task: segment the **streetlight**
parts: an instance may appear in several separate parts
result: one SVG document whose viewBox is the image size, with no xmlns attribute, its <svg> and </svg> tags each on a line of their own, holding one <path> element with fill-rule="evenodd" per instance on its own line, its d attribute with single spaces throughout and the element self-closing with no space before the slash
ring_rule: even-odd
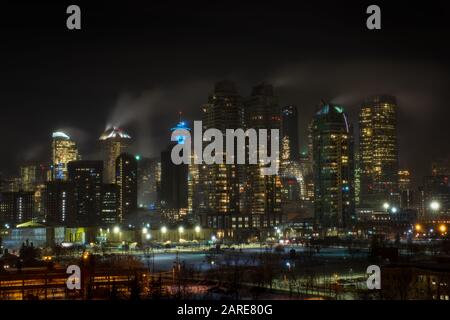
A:
<svg viewBox="0 0 450 320">
<path fill-rule="evenodd" d="M 416 224 L 415 226 L 415 230 L 418 232 L 420 232 L 422 228 L 423 227 L 419 224 Z"/>
<path fill-rule="evenodd" d="M 143 234 L 147 234 L 148 232 L 148 230 L 145 226 L 143 229 L 142 227 L 142 232 Z"/>
<path fill-rule="evenodd" d="M 146 237 L 146 240 L 150 240 L 151 238 L 151 236 L 148 232 L 145 237 Z"/>
<path fill-rule="evenodd" d="M 178 229 L 178 230 L 181 235 L 184 231 L 184 227 L 182 226 L 181 225 Z"/>
<path fill-rule="evenodd" d="M 161 229 L 161 233 L 165 234 L 166 232 L 167 234 L 167 227 L 163 226 Z"/>
<path fill-rule="evenodd" d="M 199 232 L 200 234 L 201 228 L 200 226 L 196 226 L 195 228 L 195 232 L 198 234 Z"/>
<path fill-rule="evenodd" d="M 439 230 L 441 233 L 445 233 L 447 230 L 447 229 L 446 225 L 442 224 L 439 226 Z"/>
<path fill-rule="evenodd" d="M 386 210 L 388 210 L 390 206 L 389 203 L 385 202 L 383 205 L 383 208 Z"/>
<path fill-rule="evenodd" d="M 391 210 L 392 213 L 397 213 L 398 209 L 395 207 L 394 206 Z"/>
<path fill-rule="evenodd" d="M 430 209 L 434 211 L 438 211 L 440 208 L 440 203 L 434 200 L 434 202 L 433 200 L 430 204 Z"/>
<path fill-rule="evenodd" d="M 119 226 L 115 226 L 113 229 L 113 233 L 116 234 L 118 234 L 120 231 L 120 227 Z"/>
</svg>

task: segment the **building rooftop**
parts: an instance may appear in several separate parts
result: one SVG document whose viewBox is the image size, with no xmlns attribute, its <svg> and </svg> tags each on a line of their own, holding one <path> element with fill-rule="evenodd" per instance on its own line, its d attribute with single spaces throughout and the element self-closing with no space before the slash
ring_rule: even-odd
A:
<svg viewBox="0 0 450 320">
<path fill-rule="evenodd" d="M 108 129 L 100 136 L 99 140 L 104 140 L 118 138 L 127 139 L 131 139 L 131 136 L 126 132 L 122 129 L 117 127 L 113 127 Z"/>
<path fill-rule="evenodd" d="M 63 132 L 59 131 L 55 132 L 52 133 L 52 138 L 60 138 L 68 140 L 71 138 L 68 135 Z"/>
</svg>

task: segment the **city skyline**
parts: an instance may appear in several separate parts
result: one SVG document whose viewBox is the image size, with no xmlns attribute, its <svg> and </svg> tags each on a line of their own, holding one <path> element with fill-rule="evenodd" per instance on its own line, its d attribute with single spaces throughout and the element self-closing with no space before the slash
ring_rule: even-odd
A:
<svg viewBox="0 0 450 320">
<path fill-rule="evenodd" d="M 139 151 L 138 142 L 135 138 L 128 135 L 126 127 L 110 126 L 97 138 L 83 134 L 82 143 L 81 143 L 66 132 L 75 132 L 75 136 L 79 136 L 76 129 L 72 128 L 62 130 L 50 131 L 50 135 L 53 140 L 53 144 L 60 141 L 73 144 L 76 152 L 74 156 L 69 156 L 70 159 L 75 160 L 81 156 L 85 160 L 105 160 L 105 142 L 123 138 L 118 135 L 106 140 L 106 135 L 119 131 L 123 131 L 126 135 L 125 140 L 134 141 L 128 143 L 127 147 L 133 153 L 140 156 L 148 158 L 159 158 L 161 152 L 165 149 L 164 144 L 156 146 L 154 153 L 148 155 Z M 402 145 L 396 147 L 399 153 L 398 160 L 398 170 L 408 170 L 412 177 L 411 181 L 414 186 L 419 186 L 422 182 L 423 177 L 431 174 L 433 163 L 440 160 L 445 160 L 449 158 L 448 152 L 446 153 L 444 148 L 442 153 L 435 157 L 430 157 L 427 161 L 425 167 L 421 167 L 418 171 L 414 171 L 414 166 L 403 166 L 400 164 L 409 161 L 402 155 Z M 32 158 L 26 161 L 19 162 L 13 165 L 8 161 L 9 165 L 0 168 L 0 174 L 3 178 L 7 178 L 17 176 L 20 172 L 20 168 L 31 164 L 38 165 L 50 165 L 55 162 L 49 145 L 43 148 L 47 150 L 39 157 Z M 359 145 L 360 136 L 357 132 L 360 126 L 358 119 L 361 108 L 363 108 L 365 102 L 373 97 L 386 95 L 386 93 L 379 95 L 372 95 L 364 98 L 356 111 L 352 109 L 352 114 L 349 118 L 349 122 L 354 128 L 353 136 L 355 143 Z M 299 138 L 303 142 L 298 144 L 297 150 L 299 150 L 298 156 L 308 151 L 308 129 L 303 127 L 303 130 L 299 130 Z M 174 124 L 176 117 L 182 117 L 185 122 L 190 125 L 195 121 L 201 120 L 201 117 L 193 119 L 181 111 L 172 115 Z M 52 174 L 66 175 L 66 169 L 59 168 Z M 88 153 L 82 153 L 79 149 L 80 144 L 83 144 L 85 149 L 92 150 Z M 321 99 L 313 109 L 317 112 L 325 99 Z M 170 131 L 166 129 L 166 144 L 170 142 Z M 402 128 L 404 125 L 397 119 L 397 127 Z M 396 137 L 398 138 L 401 134 L 400 129 L 397 129 Z M 292 105 L 298 107 L 294 104 L 290 104 L 282 107 L 284 108 Z M 400 113 L 400 109 L 397 103 L 397 113 Z M 114 163 L 114 156 L 108 161 Z M 71 160 L 65 160 L 64 167 Z M 314 117 L 310 117 L 307 121 L 311 122 Z M 99 140 L 103 147 L 98 148 Z M 106 182 L 112 182 L 111 176 Z M 117 155 L 121 154 L 119 150 L 116 150 Z M 4 172 L 3 168 L 10 168 Z M 298 114 L 299 119 L 303 114 Z M 349 108 L 345 106 L 346 112 Z M 198 109 L 202 109 L 200 105 Z M 423 172 L 422 176 L 419 172 Z"/>
<path fill-rule="evenodd" d="M 397 97 L 399 109 L 399 137 L 400 167 L 411 170 L 414 182 L 428 172 L 432 159 L 449 156 L 441 147 L 448 138 L 445 119 L 449 117 L 446 101 L 450 100 L 446 89 L 449 82 L 447 48 L 439 41 L 449 30 L 439 19 L 432 19 L 423 31 L 418 23 L 411 23 L 419 13 L 412 8 L 406 12 L 394 5 L 385 5 L 383 34 L 369 33 L 357 17 L 365 10 L 363 5 L 345 9 L 331 3 L 327 10 L 308 6 L 292 11 L 285 7 L 262 3 L 257 7 L 242 3 L 234 9 L 224 7 L 218 10 L 201 1 L 190 8 L 177 7 L 174 11 L 159 3 L 141 10 L 126 9 L 113 5 L 101 9 L 95 4 L 83 4 L 85 26 L 78 35 L 58 27 L 57 11 L 66 9 L 61 5 L 29 5 L 25 7 L 8 4 L 11 15 L 1 21 L 2 30 L 6 31 L 2 51 L 7 63 L 2 71 L 1 84 L 3 116 L 0 122 L 0 145 L 7 145 L 6 137 L 14 136 L 16 142 L 12 147 L 11 156 L 0 159 L 0 170 L 7 175 L 18 169 L 15 164 L 35 160 L 46 160 L 48 135 L 59 129 L 68 133 L 79 144 L 80 152 L 92 159 L 99 159 L 92 142 L 110 125 L 124 126 L 136 140 L 135 152 L 147 156 L 157 156 L 167 141 L 167 130 L 175 121 L 180 110 L 189 122 L 201 118 L 200 107 L 215 82 L 225 78 L 236 81 L 240 95 L 249 96 L 253 86 L 264 81 L 274 84 L 281 105 L 296 105 L 299 109 L 300 144 L 305 149 L 307 142 L 307 127 L 321 99 L 344 106 L 354 120 L 360 105 L 366 97 L 377 94 L 390 94 Z M 18 130 L 13 124 L 19 109 L 29 116 L 21 119 L 25 129 Z M 404 28 L 422 30 L 413 37 L 403 33 Z M 206 29 L 201 21 L 204 16 L 213 18 Z M 27 18 L 21 25 L 14 18 L 19 13 Z M 230 26 L 225 23 L 228 14 L 232 14 L 235 23 Z M 17 87 L 27 91 L 27 95 L 19 95 Z M 111 17 L 118 18 L 116 24 L 108 23 Z M 33 140 L 25 133 L 33 131 Z M 444 11 L 437 8 L 420 10 Z M 153 39 L 148 42 L 137 41 L 141 39 Z M 82 120 L 85 115 L 89 115 L 89 121 Z M 266 40 L 273 44 L 267 47 Z"/>
<path fill-rule="evenodd" d="M 185 304 L 176 313 L 188 315 L 195 311 L 220 314 L 218 310 L 195 304 L 215 300 L 243 314 L 264 315 L 274 300 L 314 300 L 450 300 L 450 107 L 450 47 L 445 40 L 450 36 L 449 1 L 436 0 L 426 5 L 399 0 L 394 3 L 348 2 L 255 1 L 127 2 L 116 3 L 79 0 L 75 3 L 4 2 L 0 22 L 0 218 L 0 300 L 154 300 L 168 312 L 163 304 L 170 300 Z M 263 309 L 244 302 L 254 299 Z"/>
</svg>

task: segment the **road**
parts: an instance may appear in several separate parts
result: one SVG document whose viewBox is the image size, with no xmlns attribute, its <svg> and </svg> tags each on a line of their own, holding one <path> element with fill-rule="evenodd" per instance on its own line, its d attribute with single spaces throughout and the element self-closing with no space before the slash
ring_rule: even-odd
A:
<svg viewBox="0 0 450 320">
<path fill-rule="evenodd" d="M 155 252 L 153 262 L 153 253 L 148 254 L 136 253 L 145 263 L 149 267 L 157 272 L 164 271 L 168 271 L 172 269 L 177 258 L 180 263 L 184 263 L 188 266 L 192 267 L 196 270 L 205 270 L 223 262 L 225 258 L 225 254 L 213 254 L 213 252 L 183 251 L 171 250 L 167 252 Z M 318 253 L 314 253 L 314 257 L 329 258 L 344 258 L 349 257 L 347 248 L 323 248 Z M 252 257 L 267 250 L 263 248 L 243 248 L 241 258 L 239 259 L 239 263 L 244 264 L 250 264 L 254 263 Z M 289 252 L 290 249 L 294 248 L 297 254 L 309 252 L 309 249 L 304 247 L 294 246 L 296 247 L 286 247 L 284 252 Z M 363 252 L 358 254 L 358 256 L 364 256 L 368 253 Z M 234 251 L 239 253 L 239 248 Z M 227 252 L 234 252 L 231 250 L 227 250 Z"/>
</svg>

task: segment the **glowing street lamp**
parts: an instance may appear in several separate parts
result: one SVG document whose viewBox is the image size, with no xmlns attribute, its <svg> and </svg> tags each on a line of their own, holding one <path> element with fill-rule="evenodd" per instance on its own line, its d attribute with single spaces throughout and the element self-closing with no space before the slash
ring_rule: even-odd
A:
<svg viewBox="0 0 450 320">
<path fill-rule="evenodd" d="M 440 203 L 434 200 L 434 202 L 433 200 L 430 204 L 430 209 L 434 211 L 438 211 L 440 208 Z"/>
<path fill-rule="evenodd" d="M 445 233 L 447 230 L 447 229 L 446 225 L 442 224 L 439 226 L 439 230 L 441 233 Z"/>
<path fill-rule="evenodd" d="M 178 231 L 181 235 L 184 231 L 184 228 L 185 227 L 181 226 L 178 228 Z"/>
<path fill-rule="evenodd" d="M 164 234 L 168 233 L 167 232 L 167 227 L 163 226 L 161 229 L 161 233 Z"/>
<path fill-rule="evenodd" d="M 422 226 L 420 224 L 416 224 L 415 226 L 415 230 L 418 232 L 420 232 L 422 230 Z"/>
<path fill-rule="evenodd" d="M 198 234 L 199 232 L 200 234 L 201 228 L 200 226 L 196 226 L 195 228 L 195 232 Z"/>
<path fill-rule="evenodd" d="M 113 233 L 116 234 L 118 234 L 120 231 L 120 227 L 119 226 L 115 226 L 113 229 Z"/>
<path fill-rule="evenodd" d="M 148 230 L 145 226 L 143 229 L 142 227 L 142 233 L 144 234 L 148 234 Z"/>
<path fill-rule="evenodd" d="M 398 209 L 396 207 L 392 207 L 391 212 L 393 213 L 397 213 Z"/>
<path fill-rule="evenodd" d="M 388 210 L 390 206 L 389 203 L 385 202 L 383 205 L 383 208 L 386 210 Z"/>
</svg>

